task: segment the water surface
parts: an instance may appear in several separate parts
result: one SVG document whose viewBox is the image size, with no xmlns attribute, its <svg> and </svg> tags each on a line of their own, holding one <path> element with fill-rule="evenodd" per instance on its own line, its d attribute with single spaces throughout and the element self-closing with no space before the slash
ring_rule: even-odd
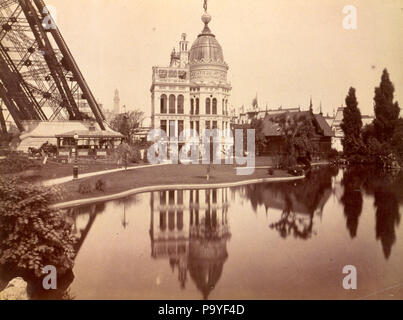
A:
<svg viewBox="0 0 403 320">
<path fill-rule="evenodd" d="M 79 239 L 73 279 L 67 292 L 70 298 L 83 299 L 350 299 L 403 298 L 403 228 L 400 222 L 403 199 L 403 174 L 385 175 L 363 169 L 340 170 L 329 168 L 314 170 L 304 181 L 260 184 L 240 187 L 203 190 L 163 191 L 137 195 L 124 199 L 67 210 L 67 214 L 74 223 L 75 233 Z M 358 274 L 358 290 L 346 290 L 342 287 L 343 269 L 347 265 L 356 266 Z"/>
</svg>

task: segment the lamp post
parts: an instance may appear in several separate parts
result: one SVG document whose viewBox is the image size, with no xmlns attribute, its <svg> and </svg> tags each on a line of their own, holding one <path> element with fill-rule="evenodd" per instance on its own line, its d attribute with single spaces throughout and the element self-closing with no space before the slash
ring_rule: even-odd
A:
<svg viewBox="0 0 403 320">
<path fill-rule="evenodd" d="M 77 133 L 74 134 L 75 148 L 75 157 L 73 169 L 73 179 L 77 179 L 78 177 L 78 141 L 79 137 Z"/>
</svg>

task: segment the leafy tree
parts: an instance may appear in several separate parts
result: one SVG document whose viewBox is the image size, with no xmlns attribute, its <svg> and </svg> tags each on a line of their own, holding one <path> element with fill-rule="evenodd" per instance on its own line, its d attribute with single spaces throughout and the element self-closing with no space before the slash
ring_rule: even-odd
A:
<svg viewBox="0 0 403 320">
<path fill-rule="evenodd" d="M 361 115 L 360 111 L 358 107 L 358 102 L 356 96 L 356 92 L 355 88 L 351 87 L 345 100 L 346 106 L 343 111 L 343 119 L 340 126 L 344 133 L 344 137 L 342 143 L 344 152 L 346 156 L 350 156 L 358 153 L 361 146 L 361 139 L 360 135 L 362 127 L 362 122 Z"/>
<path fill-rule="evenodd" d="M 398 157 L 401 162 L 403 161 L 403 119 L 399 118 L 396 122 L 396 124 L 393 137 L 392 138 L 392 142 L 391 142 L 393 150 Z"/>
<path fill-rule="evenodd" d="M 265 148 L 266 144 L 266 138 L 263 132 L 263 121 L 260 119 L 253 119 L 250 126 L 253 129 L 255 129 L 255 143 L 257 155 Z M 247 130 L 244 130 L 244 150 L 248 149 L 247 148 Z"/>
<path fill-rule="evenodd" d="M 388 71 L 384 69 L 381 80 L 380 86 L 375 89 L 375 95 L 374 99 L 375 103 L 374 109 L 376 118 L 375 117 L 374 123 L 375 135 L 378 141 L 382 143 L 385 142 L 389 142 L 392 138 L 396 126 L 396 122 L 399 116 L 400 110 L 398 102 L 394 102 L 394 88 L 393 84 L 390 79 Z"/>
<path fill-rule="evenodd" d="M 43 267 L 47 265 L 54 265 L 61 276 L 73 268 L 75 253 L 74 247 L 75 239 L 72 233 L 71 226 L 60 212 L 49 208 L 49 204 L 57 198 L 59 193 L 56 189 L 48 188 L 30 184 L 23 184 L 14 179 L 8 179 L 0 178 L 0 223 L 1 227 L 0 238 L 0 266 L 9 268 L 13 270 L 19 270 L 26 275 L 35 278 L 41 277 Z"/>
<path fill-rule="evenodd" d="M 282 162 L 284 167 L 291 167 L 295 166 L 297 162 L 297 158 L 307 158 L 310 162 L 311 156 L 316 149 L 312 143 L 312 139 L 315 135 L 316 130 L 311 117 L 305 114 L 295 114 L 285 113 L 271 119 L 280 126 L 285 144 L 285 149 L 286 153 Z"/>
<path fill-rule="evenodd" d="M 125 136 L 131 141 L 131 138 L 134 130 L 138 128 L 140 126 L 141 122 L 144 118 L 144 113 L 141 111 L 138 110 L 127 113 L 121 114 L 116 115 L 114 119 L 111 122 L 111 126 L 114 130 L 119 132 Z"/>
</svg>

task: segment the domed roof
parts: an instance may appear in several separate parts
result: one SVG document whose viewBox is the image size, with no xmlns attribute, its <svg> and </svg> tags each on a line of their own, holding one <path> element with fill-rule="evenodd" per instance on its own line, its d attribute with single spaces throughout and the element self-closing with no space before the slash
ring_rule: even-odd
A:
<svg viewBox="0 0 403 320">
<path fill-rule="evenodd" d="M 202 21 L 204 22 L 205 26 L 201 34 L 198 35 L 198 37 L 193 44 L 190 50 L 190 58 L 189 56 L 190 63 L 209 63 L 213 62 L 224 63 L 224 58 L 222 48 L 218 42 L 208 26 L 208 24 L 211 20 L 211 16 L 205 12 L 202 17 Z"/>
</svg>

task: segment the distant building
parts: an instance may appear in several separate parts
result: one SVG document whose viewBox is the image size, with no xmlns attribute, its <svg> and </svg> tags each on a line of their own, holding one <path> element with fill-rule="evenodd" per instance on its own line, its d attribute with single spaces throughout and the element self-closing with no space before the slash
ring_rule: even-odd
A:
<svg viewBox="0 0 403 320">
<path fill-rule="evenodd" d="M 274 109 L 256 110 L 245 112 L 241 112 L 237 120 L 236 121 L 237 124 L 249 124 L 251 123 L 253 119 L 263 119 L 268 115 L 276 115 L 281 114 L 287 112 L 299 112 L 302 110 L 298 107 L 299 108 L 285 108 L 279 107 L 278 109 Z"/>
<path fill-rule="evenodd" d="M 138 141 L 145 142 L 147 141 L 147 136 L 149 132 L 152 128 L 151 123 L 151 119 L 152 118 L 148 117 L 141 121 L 139 128 L 134 129 L 132 136 L 134 141 Z"/>
<path fill-rule="evenodd" d="M 230 114 L 228 102 L 230 97 L 231 85 L 227 79 L 228 66 L 224 59 L 223 50 L 208 25 L 212 18 L 206 11 L 202 17 L 204 28 L 195 41 L 190 49 L 186 34 L 182 34 L 179 44 L 179 51 L 173 50 L 169 67 L 153 67 L 151 91 L 152 123 L 152 128 L 164 130 L 168 137 L 177 137 L 186 129 L 194 130 L 200 137 L 204 129 L 218 129 L 226 131 L 225 135 L 229 135 L 230 123 L 232 118 Z"/>
<path fill-rule="evenodd" d="M 274 112 L 273 114 L 267 113 L 263 120 L 263 126 L 262 130 L 266 140 L 265 146 L 258 146 L 261 148 L 256 151 L 261 155 L 276 156 L 286 153 L 286 147 L 284 137 L 284 133 L 282 127 L 276 122 L 275 117 L 281 114 L 286 114 L 292 117 L 297 118 L 304 116 L 310 118 L 315 127 L 315 132 L 311 141 L 314 146 L 316 151 L 310 156 L 320 158 L 326 158 L 331 149 L 333 133 L 330 127 L 324 118 L 322 114 L 314 114 L 310 111 L 284 111 L 281 113 Z"/>
<path fill-rule="evenodd" d="M 120 101 L 119 92 L 116 88 L 113 101 L 114 103 L 113 113 L 116 114 L 114 115 L 120 114 Z"/>
<path fill-rule="evenodd" d="M 342 152 L 343 150 L 342 140 L 344 137 L 344 133 L 340 126 L 343 119 L 343 112 L 345 107 L 339 107 L 337 110 L 336 114 L 333 121 L 331 125 L 332 131 L 334 132 L 334 136 L 332 140 L 332 148 L 338 150 L 336 151 Z M 366 115 L 362 115 L 362 120 L 363 126 L 367 125 L 371 123 L 372 123 L 375 118 L 374 116 Z"/>
</svg>

